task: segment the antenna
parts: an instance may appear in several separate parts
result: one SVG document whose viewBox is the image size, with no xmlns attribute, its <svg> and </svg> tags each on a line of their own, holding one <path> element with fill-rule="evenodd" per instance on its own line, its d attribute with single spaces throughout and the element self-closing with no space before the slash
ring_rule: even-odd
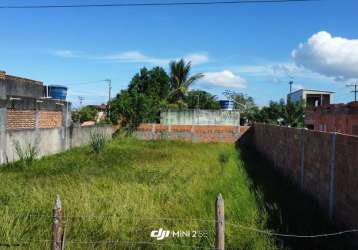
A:
<svg viewBox="0 0 358 250">
<path fill-rule="evenodd" d="M 83 102 L 85 98 L 86 97 L 81 96 L 78 96 L 78 98 L 80 102 L 80 106 L 81 108 Z"/>
</svg>

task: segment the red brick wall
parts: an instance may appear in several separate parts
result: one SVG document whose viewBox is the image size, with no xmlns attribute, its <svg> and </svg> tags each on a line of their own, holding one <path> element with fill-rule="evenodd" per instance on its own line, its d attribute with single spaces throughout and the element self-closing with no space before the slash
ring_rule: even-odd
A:
<svg viewBox="0 0 358 250">
<path fill-rule="evenodd" d="M 326 132 L 336 132 L 340 133 L 358 135 L 358 131 L 355 131 L 354 126 L 358 126 L 358 102 L 353 102 L 348 104 L 344 105 L 343 104 L 331 105 L 325 107 L 309 108 L 305 111 L 306 115 L 305 120 L 306 125 L 314 125 L 314 130 L 321 131 L 320 125 L 326 125 Z"/>
<path fill-rule="evenodd" d="M 238 127 L 234 126 L 210 125 L 173 125 L 151 124 L 141 124 L 138 128 L 135 134 L 138 138 L 143 139 L 161 139 L 180 140 L 198 142 L 236 142 L 240 136 L 240 132 Z M 244 131 L 246 131 L 247 127 L 243 127 Z"/>
<path fill-rule="evenodd" d="M 276 167 L 300 186 L 305 191 L 314 197 L 321 205 L 324 211 L 328 215 L 332 215 L 332 219 L 336 221 L 338 226 L 345 228 L 355 228 L 358 224 L 358 136 L 353 136 L 341 134 L 327 133 L 302 129 L 298 129 L 260 124 L 255 124 L 253 131 L 253 138 L 252 142 L 259 152 L 266 156 Z"/>
<path fill-rule="evenodd" d="M 336 174 L 335 178 L 336 189 L 335 200 L 336 198 L 335 207 L 335 219 L 347 228 L 356 228 L 358 224 L 358 176 L 358 137 L 342 135 L 338 134 L 336 140 Z"/>
<path fill-rule="evenodd" d="M 7 129 L 34 129 L 36 126 L 36 111 L 32 110 L 17 110 L 9 109 L 7 112 Z M 62 124 L 62 112 L 48 111 L 38 111 L 38 128 L 60 128 Z"/>
<path fill-rule="evenodd" d="M 24 111 L 18 110 L 13 110 L 9 109 L 7 112 L 7 129 L 31 129 L 35 128 L 35 111 L 29 110 L 22 110 Z"/>
<path fill-rule="evenodd" d="M 60 128 L 62 124 L 62 112 L 48 111 L 40 111 L 39 114 L 39 128 Z"/>
</svg>

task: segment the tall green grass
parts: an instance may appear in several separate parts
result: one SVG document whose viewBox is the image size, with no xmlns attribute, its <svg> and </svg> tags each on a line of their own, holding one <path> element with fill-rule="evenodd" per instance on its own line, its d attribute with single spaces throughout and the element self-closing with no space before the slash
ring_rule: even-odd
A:
<svg viewBox="0 0 358 250">
<path fill-rule="evenodd" d="M 26 169 L 20 168 L 13 164 L 0 168 L 0 243 L 20 243 L 15 249 L 49 249 L 50 242 L 37 242 L 41 240 L 51 240 L 51 212 L 56 194 L 60 194 L 64 210 L 66 234 L 66 249 L 184 249 L 180 246 L 212 248 L 215 240 L 214 211 L 215 198 L 219 192 L 223 195 L 225 202 L 225 217 L 227 222 L 240 224 L 265 230 L 268 218 L 259 194 L 252 191 L 245 170 L 233 145 L 215 143 L 209 144 L 195 144 L 183 142 L 153 141 L 140 141 L 128 138 L 113 141 L 107 145 L 100 155 L 95 155 L 90 147 L 83 147 L 36 161 Z M 263 235 L 226 225 L 226 245 L 228 249 L 276 249 L 273 239 Z M 150 238 L 150 232 L 160 228 L 171 230 L 197 230 L 206 232 L 208 237 L 198 238 L 170 238 L 160 241 Z M 225 161 L 220 160 L 222 152 L 225 152 Z"/>
</svg>

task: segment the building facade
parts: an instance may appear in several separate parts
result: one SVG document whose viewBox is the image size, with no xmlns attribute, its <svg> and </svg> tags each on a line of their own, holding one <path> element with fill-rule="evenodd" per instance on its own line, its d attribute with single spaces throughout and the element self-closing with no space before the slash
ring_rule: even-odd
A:
<svg viewBox="0 0 358 250">
<path fill-rule="evenodd" d="M 6 142 L 9 133 L 16 131 L 33 131 L 35 135 L 41 129 L 52 129 L 56 128 L 60 130 L 62 139 L 66 137 L 68 132 L 68 128 L 71 124 L 70 112 L 71 108 L 70 103 L 64 100 L 59 100 L 46 97 L 46 89 L 42 82 L 14 76 L 8 75 L 4 71 L 0 71 L 0 141 L 2 142 L 0 145 L 0 163 L 6 162 L 7 154 L 7 149 L 2 147 L 1 145 L 9 145 L 13 142 Z M 63 141 L 63 144 L 67 143 L 65 139 Z"/>
<path fill-rule="evenodd" d="M 333 102 L 334 92 L 326 91 L 315 90 L 305 89 L 301 89 L 291 93 L 287 95 L 287 101 L 298 102 L 302 102 L 304 103 L 306 107 L 316 107 L 328 105 L 332 103 Z"/>
<path fill-rule="evenodd" d="M 345 134 L 358 135 L 358 102 L 352 102 L 347 104 L 333 104 L 321 107 L 306 108 L 305 117 L 305 126 L 309 129 L 320 131 L 331 132 L 336 132 Z"/>
</svg>

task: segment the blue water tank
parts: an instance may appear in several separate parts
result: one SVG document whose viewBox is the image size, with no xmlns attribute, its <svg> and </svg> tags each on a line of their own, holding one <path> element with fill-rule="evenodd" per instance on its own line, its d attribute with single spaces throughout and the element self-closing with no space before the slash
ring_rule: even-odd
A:
<svg viewBox="0 0 358 250">
<path fill-rule="evenodd" d="M 221 109 L 229 110 L 233 110 L 234 108 L 234 103 L 233 101 L 225 100 L 221 100 L 219 101 Z"/>
<path fill-rule="evenodd" d="M 55 99 L 64 100 L 66 100 L 67 94 L 67 90 L 69 89 L 65 86 L 57 85 L 49 85 L 48 88 L 49 92 L 49 96 Z"/>
</svg>

